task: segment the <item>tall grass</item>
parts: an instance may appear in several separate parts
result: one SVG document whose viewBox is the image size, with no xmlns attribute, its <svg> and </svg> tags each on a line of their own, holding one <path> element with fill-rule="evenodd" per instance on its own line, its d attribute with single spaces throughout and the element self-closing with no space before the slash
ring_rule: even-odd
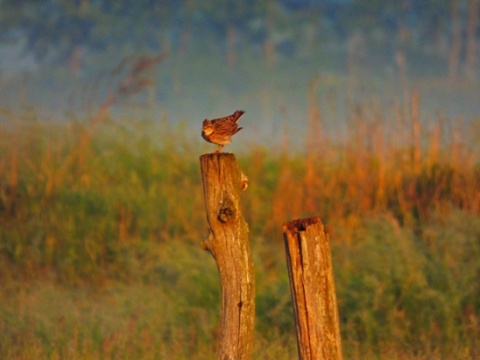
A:
<svg viewBox="0 0 480 360">
<path fill-rule="evenodd" d="M 10 115 L 0 134 L 0 358 L 143 358 L 202 359 L 214 357 L 218 329 L 219 285 L 213 260 L 196 245 L 207 235 L 198 156 L 211 148 L 179 126 L 163 122 L 103 119 L 91 135 L 89 145 L 82 147 L 82 161 L 69 163 L 67 171 L 63 171 L 67 157 L 77 150 L 87 125 L 73 119 L 62 123 L 38 121 L 32 113 Z M 251 183 L 242 200 L 250 231 L 257 276 L 257 328 L 255 358 L 289 359 L 296 356 L 293 318 L 281 236 L 281 223 L 294 218 L 320 214 L 330 230 L 344 346 L 348 358 L 474 359 L 480 355 L 480 281 L 480 176 L 478 119 L 462 124 L 441 117 L 430 125 L 420 120 L 421 104 L 417 94 L 387 109 L 374 102 L 351 106 L 346 131 L 331 133 L 312 97 L 309 125 L 305 132 L 305 152 L 290 152 L 287 130 L 284 144 L 268 146 L 253 145 L 238 158 Z"/>
</svg>

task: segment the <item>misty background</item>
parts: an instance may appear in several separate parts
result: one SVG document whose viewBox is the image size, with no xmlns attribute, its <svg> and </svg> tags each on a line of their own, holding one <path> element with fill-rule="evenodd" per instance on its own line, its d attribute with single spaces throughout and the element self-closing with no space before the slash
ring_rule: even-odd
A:
<svg viewBox="0 0 480 360">
<path fill-rule="evenodd" d="M 172 126 L 169 131 L 179 130 L 199 134 L 202 120 L 227 115 L 238 109 L 247 110 L 241 124 L 245 129 L 230 149 L 235 151 L 251 141 L 261 142 L 278 141 L 287 130 L 297 147 L 303 147 L 306 125 L 315 110 L 323 131 L 333 132 L 339 139 L 360 105 L 373 120 L 377 114 L 394 114 L 408 108 L 412 94 L 417 93 L 420 99 L 420 121 L 426 124 L 445 118 L 455 119 L 460 124 L 478 121 L 480 114 L 479 0 L 269 0 L 250 1 L 102 0 L 54 0 L 36 1 L 0 0 L 0 121 L 7 120 L 11 111 L 35 111 L 39 119 L 60 120 L 73 117 L 82 122 L 92 116 L 122 79 L 118 65 L 128 59 L 162 55 L 162 60 L 147 74 L 151 82 L 141 91 L 117 102 L 109 114 L 113 119 L 123 116 L 168 121 Z"/>
</svg>

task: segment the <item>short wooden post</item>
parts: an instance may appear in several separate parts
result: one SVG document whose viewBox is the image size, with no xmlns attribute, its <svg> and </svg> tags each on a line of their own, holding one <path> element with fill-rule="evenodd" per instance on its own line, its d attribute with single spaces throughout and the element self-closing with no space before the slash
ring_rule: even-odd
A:
<svg viewBox="0 0 480 360">
<path fill-rule="evenodd" d="M 324 360 L 339 360 L 343 358 L 342 354 L 339 321 L 328 232 L 318 217 L 294 220 L 284 224 L 283 229 L 292 297 L 295 315 L 299 356 L 300 360 Z"/>
<path fill-rule="evenodd" d="M 255 288 L 254 271 L 250 247 L 248 240 L 248 226 L 243 217 L 240 206 L 240 191 L 245 188 L 245 177 L 240 170 L 233 154 L 225 153 L 214 153 L 200 156 L 200 160 L 206 207 L 207 218 L 210 228 L 209 238 L 202 243 L 202 247 L 210 252 L 215 259 L 220 276 L 222 295 L 221 331 L 218 346 L 218 360 L 243 360 L 252 359 L 255 309 Z"/>
</svg>

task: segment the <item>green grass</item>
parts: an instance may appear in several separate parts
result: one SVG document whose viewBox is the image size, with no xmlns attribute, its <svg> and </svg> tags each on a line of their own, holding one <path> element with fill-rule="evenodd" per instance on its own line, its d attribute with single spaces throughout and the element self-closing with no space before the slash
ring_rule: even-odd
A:
<svg viewBox="0 0 480 360">
<path fill-rule="evenodd" d="M 207 359 L 215 357 L 215 342 L 219 332 L 220 286 L 214 260 L 198 246 L 207 234 L 198 156 L 212 147 L 190 137 L 182 127 L 147 121 L 112 121 L 101 124 L 82 153 L 68 161 L 70 154 L 76 154 L 83 125 L 75 122 L 57 123 L 39 122 L 20 117 L 5 125 L 0 138 L 0 359 Z M 480 165 L 475 136 L 473 132 L 461 134 L 462 144 L 430 136 L 420 150 L 421 157 L 415 159 L 408 135 L 396 133 L 408 141 L 389 142 L 384 129 L 369 127 L 370 137 L 363 136 L 361 118 L 356 131 L 348 134 L 346 143 L 322 142 L 322 152 L 304 155 L 255 145 L 237 157 L 243 171 L 249 176 L 250 185 L 243 197 L 244 212 L 248 222 L 257 279 L 255 359 L 291 359 L 297 356 L 295 331 L 281 229 L 282 222 L 298 217 L 320 215 L 329 227 L 345 357 L 351 359 L 472 359 L 480 356 L 480 216 Z"/>
</svg>

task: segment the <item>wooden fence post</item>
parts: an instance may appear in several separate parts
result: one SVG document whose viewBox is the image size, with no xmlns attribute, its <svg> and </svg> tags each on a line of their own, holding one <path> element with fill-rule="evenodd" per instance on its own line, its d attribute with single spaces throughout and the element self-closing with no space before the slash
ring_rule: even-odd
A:
<svg viewBox="0 0 480 360">
<path fill-rule="evenodd" d="M 300 360 L 342 360 L 342 354 L 339 321 L 329 240 L 328 233 L 318 217 L 294 220 L 284 224 L 283 228 L 291 290 L 295 316 L 299 356 Z"/>
<path fill-rule="evenodd" d="M 245 186 L 243 182 L 245 178 L 239 168 L 234 155 L 227 153 L 202 154 L 200 160 L 205 199 L 207 218 L 210 228 L 209 238 L 202 243 L 202 248 L 209 251 L 215 259 L 220 276 L 222 295 L 221 332 L 218 345 L 218 360 L 243 360 L 252 359 L 255 309 L 255 284 L 253 263 L 248 238 L 248 226 L 243 217 L 240 206 L 240 192 Z"/>
</svg>

